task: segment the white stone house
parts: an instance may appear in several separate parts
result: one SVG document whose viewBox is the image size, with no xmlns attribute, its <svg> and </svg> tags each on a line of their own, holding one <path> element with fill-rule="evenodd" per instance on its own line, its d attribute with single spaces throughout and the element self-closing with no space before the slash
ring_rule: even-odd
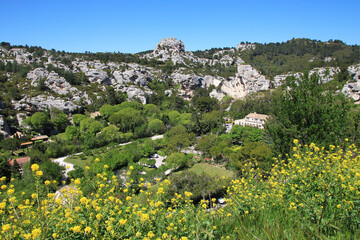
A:
<svg viewBox="0 0 360 240">
<path fill-rule="evenodd" d="M 259 114 L 255 112 L 247 115 L 244 119 L 237 120 L 236 119 L 234 124 L 237 125 L 248 126 L 255 127 L 260 129 L 264 129 L 264 126 L 265 122 L 269 116 L 268 115 L 260 114 Z"/>
</svg>

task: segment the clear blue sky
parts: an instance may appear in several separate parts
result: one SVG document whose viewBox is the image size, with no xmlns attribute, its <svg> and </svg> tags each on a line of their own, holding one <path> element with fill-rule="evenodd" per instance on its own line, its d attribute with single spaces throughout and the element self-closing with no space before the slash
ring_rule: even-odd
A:
<svg viewBox="0 0 360 240">
<path fill-rule="evenodd" d="M 259 42 L 282 42 L 294 38 L 309 38 L 324 41 L 331 39 L 339 39 L 349 44 L 360 44 L 360 0 L 274 0 L 270 1 L 260 0 L 210 0 L 206 1 L 188 0 L 183 1 L 163 0 L 56 0 L 2 0 L 1 4 L 0 19 L 1 24 L 0 33 L 0 41 L 5 41 L 15 45 L 20 44 L 74 52 L 82 52 L 86 51 L 97 52 L 126 52 L 133 53 L 153 49 L 162 38 L 175 37 L 183 41 L 187 50 L 202 50 L 214 47 L 234 47 L 242 41 Z"/>
</svg>

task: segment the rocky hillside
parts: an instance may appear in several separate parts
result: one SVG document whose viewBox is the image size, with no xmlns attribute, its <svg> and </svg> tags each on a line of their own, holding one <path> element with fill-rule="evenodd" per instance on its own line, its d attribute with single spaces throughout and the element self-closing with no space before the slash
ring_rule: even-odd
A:
<svg viewBox="0 0 360 240">
<path fill-rule="evenodd" d="M 214 49 L 192 52 L 186 50 L 183 42 L 171 37 L 163 40 L 157 44 L 154 50 L 136 54 L 108 53 L 69 53 L 43 49 L 39 47 L 12 46 L 3 42 L 0 48 L 0 56 L 1 108 L 5 115 L 13 111 L 20 113 L 27 113 L 47 109 L 56 108 L 68 113 L 80 112 L 84 106 L 95 106 L 110 95 L 115 98 L 122 98 L 130 100 L 137 100 L 146 105 L 152 96 L 162 94 L 167 96 L 176 95 L 188 100 L 192 98 L 195 88 L 205 88 L 211 90 L 210 96 L 219 100 L 226 96 L 236 99 L 245 97 L 249 93 L 268 90 L 280 86 L 283 80 L 289 75 L 298 76 L 302 74 L 294 71 L 284 74 L 266 76 L 249 64 L 259 53 L 268 54 L 263 45 L 253 44 L 238 44 L 237 48 Z M 329 54 L 315 60 L 324 62 L 327 66 L 314 68 L 310 72 L 319 74 L 323 82 L 328 82 L 341 73 L 347 70 L 352 76 L 343 87 L 342 91 L 350 96 L 356 101 L 360 101 L 360 67 L 359 62 L 348 62 L 347 68 L 341 70 L 330 51 Z M 314 61 L 313 55 L 302 54 L 301 58 L 309 57 L 308 61 Z M 156 88 L 159 83 L 166 83 L 164 88 L 160 90 Z M 253 65 L 262 66 L 258 62 L 254 62 Z"/>
</svg>

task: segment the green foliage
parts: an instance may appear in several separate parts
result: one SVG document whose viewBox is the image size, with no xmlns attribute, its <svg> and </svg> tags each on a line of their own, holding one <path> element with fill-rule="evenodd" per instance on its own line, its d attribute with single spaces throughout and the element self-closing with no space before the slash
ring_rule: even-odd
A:
<svg viewBox="0 0 360 240">
<path fill-rule="evenodd" d="M 174 153 L 173 153 L 167 157 L 166 162 L 169 168 L 173 169 L 175 170 L 180 169 L 186 166 L 187 160 L 185 154 L 178 152 Z"/>
<path fill-rule="evenodd" d="M 152 104 L 146 104 L 144 107 L 144 113 L 146 117 L 150 117 L 157 118 L 159 116 L 160 112 L 160 110 L 156 105 Z"/>
<path fill-rule="evenodd" d="M 238 99 L 233 102 L 230 109 L 230 116 L 235 119 L 240 119 L 245 118 L 246 115 L 255 112 L 270 115 L 276 110 L 276 107 L 273 98 L 282 93 L 279 91 L 274 91 L 272 92 L 263 92 L 253 93 L 248 95 L 243 99 Z"/>
<path fill-rule="evenodd" d="M 80 123 L 80 130 L 83 132 L 90 133 L 88 134 L 94 135 L 98 132 L 100 132 L 102 128 L 102 124 L 94 119 L 92 118 L 84 118 Z"/>
<path fill-rule="evenodd" d="M 313 142 L 322 145 L 327 146 L 331 143 L 340 144 L 346 136 L 347 129 L 349 121 L 348 115 L 349 103 L 342 94 L 338 93 L 335 94 L 324 90 L 318 78 L 315 74 L 309 77 L 306 73 L 302 79 L 291 78 L 287 78 L 286 82 L 284 86 L 285 91 L 284 95 L 277 99 L 276 103 L 278 110 L 274 113 L 274 117 L 267 121 L 266 130 L 268 136 L 272 139 L 275 152 L 284 155 L 290 152 L 291 143 L 292 139 L 298 139 L 303 144 L 309 144 Z"/>
<path fill-rule="evenodd" d="M 30 117 L 24 120 L 23 123 L 23 124 L 28 125 L 34 130 L 38 132 L 43 132 L 47 129 L 49 128 L 49 121 L 50 119 L 48 113 L 42 112 L 37 112 Z"/>
<path fill-rule="evenodd" d="M 148 132 L 152 135 L 156 133 L 159 133 L 160 131 L 164 125 L 163 121 L 162 121 L 158 119 L 151 119 L 148 124 Z"/>
<path fill-rule="evenodd" d="M 40 166 L 43 171 L 43 174 L 45 175 L 42 176 L 44 180 L 56 180 L 57 182 L 61 182 L 62 177 L 62 173 L 65 169 L 65 167 L 64 166 L 60 166 L 56 163 L 51 161 L 44 161 Z"/>
<path fill-rule="evenodd" d="M 13 155 L 13 151 L 17 150 L 20 146 L 20 141 L 18 139 L 14 138 L 8 138 L 8 139 L 1 141 L 0 144 L 1 148 L 3 148 L 3 149 L 11 151 Z"/>
<path fill-rule="evenodd" d="M 142 112 L 131 107 L 121 108 L 120 110 L 109 117 L 109 122 L 115 125 L 120 128 L 121 131 L 124 132 L 134 131 L 136 127 L 138 127 L 142 125 L 145 121 L 144 116 L 140 113 Z"/>
<path fill-rule="evenodd" d="M 183 171 L 177 174 L 173 174 L 169 179 L 171 184 L 166 190 L 166 196 L 171 197 L 169 196 L 174 196 L 175 193 L 183 195 L 185 194 L 185 191 L 192 193 L 191 199 L 196 202 L 198 202 L 202 199 L 211 201 L 212 198 L 217 197 L 223 196 L 225 190 L 223 187 L 226 183 L 228 181 L 218 177 L 212 177 L 204 173 L 200 174 L 197 174 L 191 171 L 187 170 L 188 171 Z"/>
<path fill-rule="evenodd" d="M 72 117 L 72 121 L 75 126 L 80 126 L 80 122 L 84 119 L 88 117 L 82 114 L 74 114 Z"/>
<path fill-rule="evenodd" d="M 68 173 L 69 178 L 74 179 L 78 179 L 79 177 L 79 179 L 84 177 L 84 172 L 83 168 L 79 168 L 81 167 L 75 165 L 74 168 L 75 169 L 69 172 Z"/>
<path fill-rule="evenodd" d="M 118 127 L 111 125 L 109 125 L 101 130 L 100 134 L 97 135 L 98 138 L 101 138 L 108 143 L 115 142 L 120 142 L 121 138 L 122 140 L 122 135 Z"/>
<path fill-rule="evenodd" d="M 56 109 L 52 109 L 51 112 L 51 121 L 57 131 L 62 132 L 64 131 L 69 124 L 68 116 L 64 113 L 61 111 Z"/>
<path fill-rule="evenodd" d="M 0 155 L 0 175 L 3 176 L 7 177 L 8 179 L 11 175 L 11 167 L 8 161 L 4 156 Z"/>
<path fill-rule="evenodd" d="M 37 164 L 41 164 L 48 161 L 48 156 L 43 152 L 38 149 L 34 149 L 34 148 L 30 151 L 29 155 L 32 164 L 36 163 Z"/>
<path fill-rule="evenodd" d="M 67 127 L 65 131 L 66 136 L 67 140 L 72 141 L 70 140 L 79 139 L 80 135 L 80 131 L 79 127 L 75 126 L 67 126 Z"/>
<path fill-rule="evenodd" d="M 256 128 L 250 127 L 248 126 L 244 127 L 240 125 L 234 125 L 231 130 L 230 135 L 233 140 L 233 141 L 242 142 L 259 142 L 263 140 L 264 138 L 264 130 L 263 130 Z"/>
<path fill-rule="evenodd" d="M 198 141 L 196 146 L 196 150 L 198 150 L 202 152 L 206 155 L 210 153 L 210 149 L 214 146 L 216 139 L 216 135 L 212 134 L 208 135 L 205 135 L 201 137 Z"/>
<path fill-rule="evenodd" d="M 186 130 L 184 126 L 180 125 L 179 125 L 172 128 L 167 132 L 165 134 L 165 139 L 167 147 L 167 152 L 180 151 L 183 147 L 187 147 L 189 146 L 193 143 L 195 139 L 195 135 L 192 133 L 189 134 Z"/>
<path fill-rule="evenodd" d="M 286 42 L 280 43 L 258 44 L 257 42 L 255 49 L 244 51 L 240 53 L 243 60 L 262 72 L 264 74 L 270 77 L 280 74 L 284 74 L 291 71 L 298 72 L 302 72 L 317 67 L 336 66 L 340 66 L 354 64 L 359 62 L 359 58 L 360 46 L 349 46 L 338 40 L 325 42 L 307 39 L 293 39 Z M 337 59 L 335 61 L 325 62 L 324 57 L 333 57 Z"/>
<path fill-rule="evenodd" d="M 239 171 L 245 171 L 244 169 L 250 168 L 255 166 L 255 167 L 259 168 L 261 172 L 265 172 L 266 173 L 271 170 L 271 167 L 274 162 L 272 159 L 273 154 L 271 150 L 267 144 L 262 142 L 246 142 L 235 154 L 231 154 L 230 159 L 230 165 Z"/>
</svg>

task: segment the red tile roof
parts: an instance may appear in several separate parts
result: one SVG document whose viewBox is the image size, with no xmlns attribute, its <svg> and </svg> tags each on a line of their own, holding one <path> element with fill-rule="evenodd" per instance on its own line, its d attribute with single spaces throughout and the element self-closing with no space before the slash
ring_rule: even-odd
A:
<svg viewBox="0 0 360 240">
<path fill-rule="evenodd" d="M 30 162 L 30 157 L 26 156 L 28 157 L 24 157 L 15 159 L 11 159 L 9 162 L 10 165 L 13 166 L 15 160 L 19 166 L 22 167 L 28 162 Z"/>
</svg>

